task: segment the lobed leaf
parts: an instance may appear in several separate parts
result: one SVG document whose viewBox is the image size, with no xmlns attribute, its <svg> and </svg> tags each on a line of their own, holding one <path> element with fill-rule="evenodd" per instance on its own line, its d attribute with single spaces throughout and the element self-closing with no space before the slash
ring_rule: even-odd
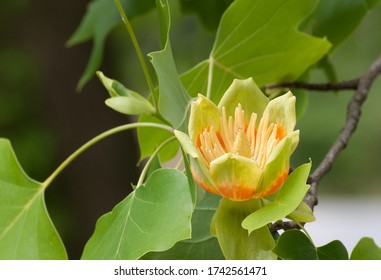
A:
<svg viewBox="0 0 381 280">
<path fill-rule="evenodd" d="M 71 46 L 93 39 L 93 47 L 87 66 L 78 83 L 77 88 L 80 89 L 91 79 L 100 66 L 103 55 L 105 40 L 108 35 L 121 21 L 119 13 L 115 5 L 114 1 L 108 0 L 94 0 L 89 5 L 86 13 L 77 29 L 68 40 L 67 45 Z M 128 17 L 133 17 L 152 9 L 155 5 L 155 0 L 147 0 L 143 1 L 139 0 L 122 0 L 121 3 Z"/>
<path fill-rule="evenodd" d="M 174 169 L 159 169 L 152 173 L 145 184 L 139 187 L 128 196 L 121 202 L 110 212 L 101 217 L 98 221 L 94 232 L 85 247 L 82 257 L 82 259 L 137 259 L 148 252 L 155 251 L 165 251 L 172 247 L 177 241 L 190 238 L 191 234 L 191 219 L 193 208 L 192 200 L 186 176 L 180 172 Z"/>
<path fill-rule="evenodd" d="M 297 26 L 313 9 L 317 1 L 313 0 L 276 0 L 272 1 L 260 0 L 236 0 L 231 4 L 222 17 L 217 33 L 215 43 L 209 58 L 196 66 L 182 76 L 182 80 L 190 95 L 194 96 L 201 92 L 206 93 L 216 104 L 235 77 L 243 80 L 244 78 L 253 77 L 258 86 L 288 80 L 294 80 L 304 73 L 306 69 L 321 59 L 329 51 L 330 43 L 325 39 L 316 38 L 297 31 Z"/>
<path fill-rule="evenodd" d="M 56 230 L 50 218 L 45 205 L 44 196 L 45 187 L 43 184 L 33 180 L 27 176 L 19 164 L 9 141 L 5 139 L 0 139 L 0 259 L 67 259 L 66 251 L 61 239 Z"/>
</svg>

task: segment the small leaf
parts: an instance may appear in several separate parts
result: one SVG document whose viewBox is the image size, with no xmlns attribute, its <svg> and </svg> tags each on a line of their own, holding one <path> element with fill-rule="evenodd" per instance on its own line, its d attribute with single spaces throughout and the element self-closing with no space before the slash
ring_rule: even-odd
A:
<svg viewBox="0 0 381 280">
<path fill-rule="evenodd" d="M 348 260 L 348 253 L 344 245 L 339 240 L 335 240 L 323 246 L 316 248 L 319 261 L 320 260 Z"/>
<path fill-rule="evenodd" d="M 306 183 L 311 166 L 311 162 L 300 166 L 290 174 L 281 188 L 276 194 L 275 198 L 272 202 L 252 213 L 243 220 L 242 226 L 250 232 L 264 226 L 273 221 L 280 220 L 288 215 L 297 208 L 302 201 L 309 187 Z"/>
<path fill-rule="evenodd" d="M 351 254 L 350 259 L 353 260 L 381 260 L 381 248 L 377 246 L 373 239 L 368 237 L 363 237 L 357 244 L 354 248 Z"/>
<path fill-rule="evenodd" d="M 97 222 L 95 232 L 89 240 L 85 247 L 83 254 L 82 259 L 137 259 L 148 252 L 153 251 L 165 251 L 172 247 L 177 241 L 190 238 L 191 234 L 191 217 L 193 209 L 192 201 L 186 176 L 180 172 L 174 169 L 160 169 L 153 172 L 145 184 L 139 187 L 128 196 L 111 211 L 100 218 Z"/>
<path fill-rule="evenodd" d="M 109 78 L 105 76 L 101 71 L 97 71 L 97 75 L 105 87 L 108 91 L 111 97 L 105 101 L 106 105 L 118 112 L 129 115 L 136 115 L 145 114 L 149 115 L 155 113 L 155 109 L 149 101 L 139 94 L 135 92 L 124 87 L 124 85 L 117 81 Z"/>
<path fill-rule="evenodd" d="M 72 46 L 86 41 L 92 39 L 94 44 L 89 60 L 84 73 L 83 73 L 79 82 L 76 88 L 80 89 L 91 79 L 100 65 L 102 60 L 105 40 L 109 33 L 122 21 L 114 2 L 110 0 L 94 0 L 89 4 L 88 9 L 80 24 L 74 33 L 67 42 L 67 45 Z M 143 1 L 139 0 L 125 0 L 121 3 L 128 17 L 133 17 L 149 10 L 155 6 L 155 0 L 147 0 Z"/>
<path fill-rule="evenodd" d="M 129 115 L 139 115 L 144 114 L 149 115 L 154 113 L 155 111 L 154 107 L 145 99 L 143 97 L 143 101 L 142 99 L 130 96 L 128 97 L 123 96 L 119 97 L 116 97 L 110 98 L 105 101 L 106 105 L 118 112 L 121 113 Z"/>
<path fill-rule="evenodd" d="M 301 204 L 293 211 L 286 217 L 294 221 L 296 221 L 302 223 L 306 223 L 315 221 L 315 217 L 311 209 L 305 202 L 301 202 Z"/>
<path fill-rule="evenodd" d="M 317 260 L 317 255 L 315 247 L 308 238 L 305 234 L 298 230 L 290 230 L 283 233 L 278 240 L 276 245 L 273 250 L 273 252 L 283 259 L 290 260 Z"/>
<path fill-rule="evenodd" d="M 160 51 L 150 53 L 149 55 L 158 77 L 159 85 L 159 110 L 163 117 L 171 123 L 175 128 L 179 128 L 181 124 L 183 124 L 186 117 L 190 98 L 183 86 L 179 78 L 176 68 L 173 56 L 169 37 L 170 23 L 170 16 L 169 7 L 167 1 L 162 2 L 158 0 L 157 3 L 160 18 L 162 19 L 162 28 L 164 34 L 161 36 L 166 39 L 164 49 Z M 180 129 L 185 131 L 185 128 Z"/>
<path fill-rule="evenodd" d="M 215 260 L 224 259 L 224 258 L 219 245 L 217 239 L 210 234 L 210 224 L 213 216 L 218 206 L 220 198 L 222 197 L 206 192 L 203 198 L 196 206 L 192 218 L 192 238 L 187 240 L 180 241 L 172 248 L 164 252 L 155 252 L 149 253 L 142 258 L 145 259 L 187 260 Z"/>
<path fill-rule="evenodd" d="M 19 164 L 9 141 L 5 139 L 0 139 L 0 259 L 67 259 L 66 250 L 50 218 L 46 208 L 44 197 L 45 186 L 41 183 L 34 181 L 27 176 Z"/>
<path fill-rule="evenodd" d="M 232 260 L 247 259 L 275 259 L 275 255 L 271 251 L 275 243 L 273 238 L 267 226 L 255 230 L 248 234 L 247 230 L 243 229 L 241 225 L 244 218 L 250 213 L 261 207 L 260 201 L 258 199 L 254 199 L 242 202 L 232 201 L 225 198 L 222 198 L 219 206 L 213 218 L 211 228 L 212 234 L 216 235 L 222 250 L 226 259 Z"/>
</svg>

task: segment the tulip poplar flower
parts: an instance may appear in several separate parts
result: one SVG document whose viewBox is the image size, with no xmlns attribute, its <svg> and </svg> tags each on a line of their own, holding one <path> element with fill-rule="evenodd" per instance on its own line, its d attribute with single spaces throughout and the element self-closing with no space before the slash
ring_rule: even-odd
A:
<svg viewBox="0 0 381 280">
<path fill-rule="evenodd" d="M 239 201 L 262 197 L 272 194 L 281 186 L 288 176 L 290 157 L 299 142 L 299 131 L 294 129 L 296 120 L 295 111 L 295 98 L 291 92 L 270 100 L 264 95 L 251 78 L 244 80 L 235 80 L 225 93 L 217 106 L 211 100 L 200 94 L 192 104 L 188 129 L 189 135 L 176 131 L 176 135 L 185 150 L 190 156 L 191 172 L 196 182 L 207 191 L 218 194 L 231 200 Z"/>
</svg>

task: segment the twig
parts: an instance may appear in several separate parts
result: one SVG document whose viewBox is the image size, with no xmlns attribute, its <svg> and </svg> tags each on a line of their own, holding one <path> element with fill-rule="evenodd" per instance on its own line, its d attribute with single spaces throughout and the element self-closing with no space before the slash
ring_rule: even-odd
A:
<svg viewBox="0 0 381 280">
<path fill-rule="evenodd" d="M 320 181 L 331 169 L 336 159 L 342 150 L 346 147 L 360 120 L 361 112 L 361 108 L 369 93 L 371 87 L 375 79 L 381 72 L 381 55 L 374 62 L 369 69 L 359 80 L 356 92 L 349 103 L 347 109 L 347 117 L 346 122 L 337 138 L 324 158 L 319 165 L 311 175 L 311 188 L 306 198 L 306 202 L 312 209 L 317 203 L 317 188 Z"/>
<path fill-rule="evenodd" d="M 371 87 L 375 79 L 381 72 L 381 56 L 379 56 L 373 63 L 365 74 L 360 78 L 352 81 L 358 81 L 357 83 L 356 92 L 347 106 L 347 119 L 342 129 L 337 138 L 319 165 L 309 177 L 308 182 L 310 184 L 310 188 L 304 200 L 305 203 L 310 206 L 312 211 L 318 202 L 318 186 L 321 180 L 331 169 L 336 159 L 343 149 L 346 147 L 360 120 L 361 112 L 361 108 L 369 93 Z M 281 229 L 285 230 L 295 228 L 301 228 L 294 222 L 284 222 L 280 223 L 275 223 L 270 226 L 270 230 L 275 231 Z"/>
<path fill-rule="evenodd" d="M 289 82 L 274 84 L 266 85 L 265 88 L 266 90 L 270 89 L 283 88 L 292 88 L 305 89 L 319 91 L 341 90 L 356 90 L 358 86 L 359 82 L 359 79 L 355 79 L 353 80 L 345 81 L 337 83 L 326 83 L 316 84 L 301 82 Z"/>
</svg>

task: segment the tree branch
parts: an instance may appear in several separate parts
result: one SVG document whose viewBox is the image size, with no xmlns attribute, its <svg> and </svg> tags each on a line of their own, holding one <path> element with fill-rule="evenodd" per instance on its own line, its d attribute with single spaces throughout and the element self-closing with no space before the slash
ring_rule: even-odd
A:
<svg viewBox="0 0 381 280">
<path fill-rule="evenodd" d="M 371 87 L 376 78 L 381 72 L 381 56 L 379 56 L 373 63 L 368 70 L 359 80 L 356 92 L 347 106 L 347 117 L 346 122 L 337 138 L 319 165 L 312 174 L 310 179 L 311 183 L 311 188 L 306 198 L 306 202 L 312 209 L 317 203 L 317 189 L 320 181 L 331 169 L 336 159 L 341 152 L 347 145 L 352 135 L 356 129 L 361 117 L 361 109 L 364 102 L 367 98 Z"/>
<path fill-rule="evenodd" d="M 368 96 L 371 87 L 375 79 L 381 72 L 381 56 L 379 56 L 373 63 L 365 74 L 360 78 L 352 81 L 352 82 L 357 81 L 356 92 L 348 104 L 347 109 L 347 116 L 346 121 L 338 136 L 326 155 L 315 170 L 309 177 L 308 182 L 310 184 L 310 188 L 304 200 L 305 203 L 310 206 L 312 211 L 318 202 L 318 186 L 321 180 L 332 168 L 335 161 L 340 153 L 347 145 L 351 137 L 355 131 L 360 120 L 362 106 Z M 275 223 L 269 226 L 271 231 L 282 229 L 286 230 L 299 227 L 295 222 L 283 222 L 281 223 Z"/>
<path fill-rule="evenodd" d="M 289 82 L 274 84 L 266 85 L 265 88 L 266 90 L 270 89 L 283 88 L 292 88 L 305 89 L 318 91 L 343 90 L 356 90 L 358 86 L 359 82 L 360 79 L 355 79 L 353 80 L 345 81 L 337 83 L 330 83 L 314 84 L 302 82 Z"/>
</svg>

